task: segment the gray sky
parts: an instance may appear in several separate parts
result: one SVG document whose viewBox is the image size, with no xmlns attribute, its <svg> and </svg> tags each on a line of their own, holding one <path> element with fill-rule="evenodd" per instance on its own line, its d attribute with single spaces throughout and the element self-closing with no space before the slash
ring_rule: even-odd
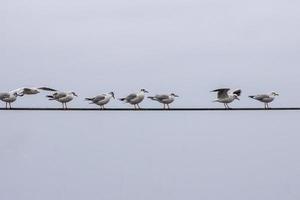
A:
<svg viewBox="0 0 300 200">
<path fill-rule="evenodd" d="M 95 107 L 84 102 L 82 98 L 113 90 L 118 98 L 145 87 L 152 94 L 174 92 L 181 96 L 173 107 L 224 107 L 213 103 L 214 95 L 208 91 L 220 87 L 242 88 L 244 92 L 241 102 L 235 102 L 232 107 L 263 106 L 247 98 L 251 94 L 277 91 L 281 96 L 271 105 L 276 106 L 299 106 L 300 22 L 300 0 L 253 0 L 249 1 L 231 0 L 180 0 L 103 1 L 97 0 L 42 0 L 6 1 L 0 0 L 0 55 L 1 77 L 0 91 L 6 91 L 23 86 L 48 86 L 62 90 L 73 90 L 81 96 L 69 106 Z M 91 112 L 87 113 L 69 112 L 11 112 L 1 111 L 0 116 L 1 125 L 0 142 L 0 200 L 61 200 L 68 199 L 77 200 L 90 199 L 113 200 L 180 200 L 184 199 L 195 200 L 203 199 L 208 200 L 296 200 L 300 199 L 300 173 L 298 121 L 299 117 L 297 112 L 165 112 Z M 49 101 L 41 94 L 20 99 L 14 106 L 61 107 L 58 103 Z M 150 107 L 161 106 L 146 100 L 141 106 Z M 119 102 L 112 101 L 111 107 L 128 107 Z"/>
<path fill-rule="evenodd" d="M 84 106 L 83 97 L 114 90 L 119 97 L 145 87 L 153 93 L 177 92 L 182 97 L 175 106 L 215 106 L 211 102 L 213 96 L 207 92 L 218 87 L 243 88 L 245 99 L 235 106 L 255 106 L 260 105 L 246 98 L 248 94 L 269 92 L 274 90 L 282 95 L 274 105 L 279 106 L 297 106 L 300 95 L 294 92 L 299 86 L 299 53 L 300 1 L 269 1 L 265 0 L 241 1 L 198 1 L 194 0 L 184 1 L 119 1 L 80 1 L 56 0 L 46 1 L 31 0 L 27 1 L 4 1 L 1 6 L 0 65 L 2 66 L 1 91 L 25 86 L 47 85 L 62 90 L 73 90 L 81 95 L 79 99 L 71 105 L 76 106 Z M 31 97 L 18 102 L 19 106 L 37 105 L 42 106 L 51 106 L 56 105 L 46 101 L 42 95 L 38 97 Z M 155 106 L 156 104 L 145 102 L 143 106 Z M 123 106 L 118 101 L 111 106 Z"/>
</svg>

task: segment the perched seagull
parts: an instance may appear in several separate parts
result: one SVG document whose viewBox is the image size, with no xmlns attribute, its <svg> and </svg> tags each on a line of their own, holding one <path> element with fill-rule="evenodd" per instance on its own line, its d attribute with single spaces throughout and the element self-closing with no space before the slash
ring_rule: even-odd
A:
<svg viewBox="0 0 300 200">
<path fill-rule="evenodd" d="M 141 109 L 140 108 L 139 103 L 140 103 L 144 100 L 145 94 L 146 93 L 148 93 L 148 91 L 144 89 L 142 89 L 137 93 L 133 93 L 124 98 L 120 98 L 119 100 L 134 105 L 135 110 L 137 108 Z"/>
<path fill-rule="evenodd" d="M 61 103 L 62 103 L 63 109 L 67 109 L 67 103 L 73 100 L 74 96 L 78 97 L 77 96 L 75 92 L 56 92 L 51 95 L 49 95 L 45 96 L 49 98 L 49 100 L 55 100 Z"/>
<path fill-rule="evenodd" d="M 216 102 L 223 103 L 225 107 L 225 109 L 229 109 L 231 108 L 227 105 L 235 100 L 235 99 L 240 100 L 238 97 L 241 95 L 242 91 L 239 89 L 236 90 L 232 92 L 228 92 L 231 90 L 228 88 L 220 88 L 222 89 L 217 89 L 210 92 L 217 92 L 217 99 L 213 101 Z"/>
<path fill-rule="evenodd" d="M 270 107 L 269 108 L 269 103 L 270 103 L 274 100 L 276 96 L 279 96 L 279 94 L 275 92 L 270 93 L 272 94 L 266 95 L 268 94 L 263 94 L 259 95 L 249 96 L 251 98 L 264 103 L 265 105 L 265 109 L 269 109 Z"/>
<path fill-rule="evenodd" d="M 147 97 L 150 99 L 158 102 L 163 104 L 165 106 L 162 108 L 166 109 L 166 104 L 167 106 L 167 108 L 170 109 L 169 104 L 171 104 L 175 99 L 175 97 L 179 97 L 179 96 L 173 93 L 169 94 L 171 95 L 156 95 L 152 97 Z"/>
<path fill-rule="evenodd" d="M 104 105 L 108 103 L 110 103 L 108 102 L 112 99 L 110 98 L 114 98 L 115 100 L 114 92 L 111 92 L 107 94 L 98 95 L 94 97 L 90 98 L 85 98 L 85 100 L 90 101 L 91 101 L 90 104 L 95 104 L 100 106 L 102 110 L 103 108 L 104 110 Z"/>
<path fill-rule="evenodd" d="M 12 108 L 11 106 L 11 102 L 12 104 L 15 100 L 16 102 L 17 97 L 19 96 L 17 92 L 3 92 L 5 93 L 0 93 L 0 100 L 6 103 L 6 107 L 5 107 L 7 110 L 8 106 L 8 104 L 10 109 Z"/>
<path fill-rule="evenodd" d="M 17 92 L 19 96 L 30 95 L 34 95 L 40 93 L 41 90 L 45 91 L 49 91 L 56 92 L 57 90 L 51 88 L 45 87 L 24 87 L 11 91 L 13 92 Z"/>
</svg>

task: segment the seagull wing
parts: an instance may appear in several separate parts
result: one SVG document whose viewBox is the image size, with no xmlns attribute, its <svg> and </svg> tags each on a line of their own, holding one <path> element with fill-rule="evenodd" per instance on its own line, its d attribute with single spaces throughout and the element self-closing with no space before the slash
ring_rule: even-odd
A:
<svg viewBox="0 0 300 200">
<path fill-rule="evenodd" d="M 47 91 L 58 91 L 54 89 L 53 88 L 45 87 L 44 87 L 40 87 L 36 89 Z"/>
<path fill-rule="evenodd" d="M 271 96 L 264 94 L 260 94 L 262 95 L 256 95 L 255 94 L 254 99 L 258 100 L 262 100 L 266 98 L 269 98 Z"/>
<path fill-rule="evenodd" d="M 33 90 L 30 88 L 23 88 L 22 91 L 22 93 L 26 94 L 31 92 Z"/>
<path fill-rule="evenodd" d="M 167 95 L 156 95 L 155 97 L 156 99 L 161 101 L 165 99 L 168 99 L 170 97 Z"/>
<path fill-rule="evenodd" d="M 218 99 L 221 99 L 229 97 L 228 96 L 228 91 L 231 89 L 227 88 L 220 88 L 222 89 L 218 89 L 211 91 L 213 92 L 217 92 L 218 94 L 217 93 Z"/>
<path fill-rule="evenodd" d="M 1 100 L 7 98 L 11 97 L 10 96 L 10 94 L 5 92 L 6 93 L 0 93 L 0 98 Z"/>
<path fill-rule="evenodd" d="M 242 92 L 242 90 L 240 89 L 236 89 L 238 90 L 233 91 L 233 94 L 237 94 L 235 95 L 240 96 Z"/>
<path fill-rule="evenodd" d="M 53 94 L 54 99 L 59 99 L 67 96 L 67 93 L 63 92 L 57 92 Z"/>
<path fill-rule="evenodd" d="M 105 99 L 106 96 L 104 95 L 99 95 L 95 97 L 94 97 L 92 101 L 95 102 L 101 101 Z"/>
<path fill-rule="evenodd" d="M 128 101 L 130 101 L 137 97 L 137 94 L 131 93 L 133 94 L 128 95 L 125 99 Z"/>
</svg>

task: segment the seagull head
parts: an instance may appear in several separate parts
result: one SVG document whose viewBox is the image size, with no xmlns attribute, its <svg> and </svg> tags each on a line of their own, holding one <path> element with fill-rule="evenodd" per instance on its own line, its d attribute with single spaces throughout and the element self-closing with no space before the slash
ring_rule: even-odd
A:
<svg viewBox="0 0 300 200">
<path fill-rule="evenodd" d="M 240 100 L 237 94 L 233 94 L 234 99 L 239 100 Z"/>
<path fill-rule="evenodd" d="M 175 97 L 179 97 L 179 96 L 173 93 L 171 93 L 171 96 Z"/>
<path fill-rule="evenodd" d="M 115 99 L 115 97 L 114 92 L 110 92 L 109 94 Z"/>
<path fill-rule="evenodd" d="M 141 92 L 148 93 L 150 93 L 145 89 L 141 89 Z"/>
<path fill-rule="evenodd" d="M 274 96 L 279 96 L 279 94 L 275 92 L 272 92 L 271 95 Z"/>
<path fill-rule="evenodd" d="M 19 94 L 17 93 L 19 92 L 15 92 L 12 94 L 16 97 L 25 95 L 23 93 Z"/>
<path fill-rule="evenodd" d="M 72 95 L 78 97 L 78 96 L 75 92 L 71 92 Z"/>
</svg>

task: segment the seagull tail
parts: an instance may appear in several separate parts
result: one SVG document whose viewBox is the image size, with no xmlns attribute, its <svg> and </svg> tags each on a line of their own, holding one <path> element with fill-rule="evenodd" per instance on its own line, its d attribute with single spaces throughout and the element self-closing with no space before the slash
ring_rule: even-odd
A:
<svg viewBox="0 0 300 200">
<path fill-rule="evenodd" d="M 249 96 L 249 98 L 255 99 L 255 96 Z"/>
<path fill-rule="evenodd" d="M 90 101 L 94 100 L 92 99 L 94 98 L 85 98 L 85 100 Z"/>
<path fill-rule="evenodd" d="M 126 98 L 119 98 L 120 101 L 125 101 Z"/>
<path fill-rule="evenodd" d="M 50 99 L 48 100 L 54 100 L 54 97 L 52 95 L 47 95 L 46 97 Z"/>
<path fill-rule="evenodd" d="M 155 101 L 156 100 L 158 100 L 154 97 L 149 96 L 148 98 Z"/>
</svg>

